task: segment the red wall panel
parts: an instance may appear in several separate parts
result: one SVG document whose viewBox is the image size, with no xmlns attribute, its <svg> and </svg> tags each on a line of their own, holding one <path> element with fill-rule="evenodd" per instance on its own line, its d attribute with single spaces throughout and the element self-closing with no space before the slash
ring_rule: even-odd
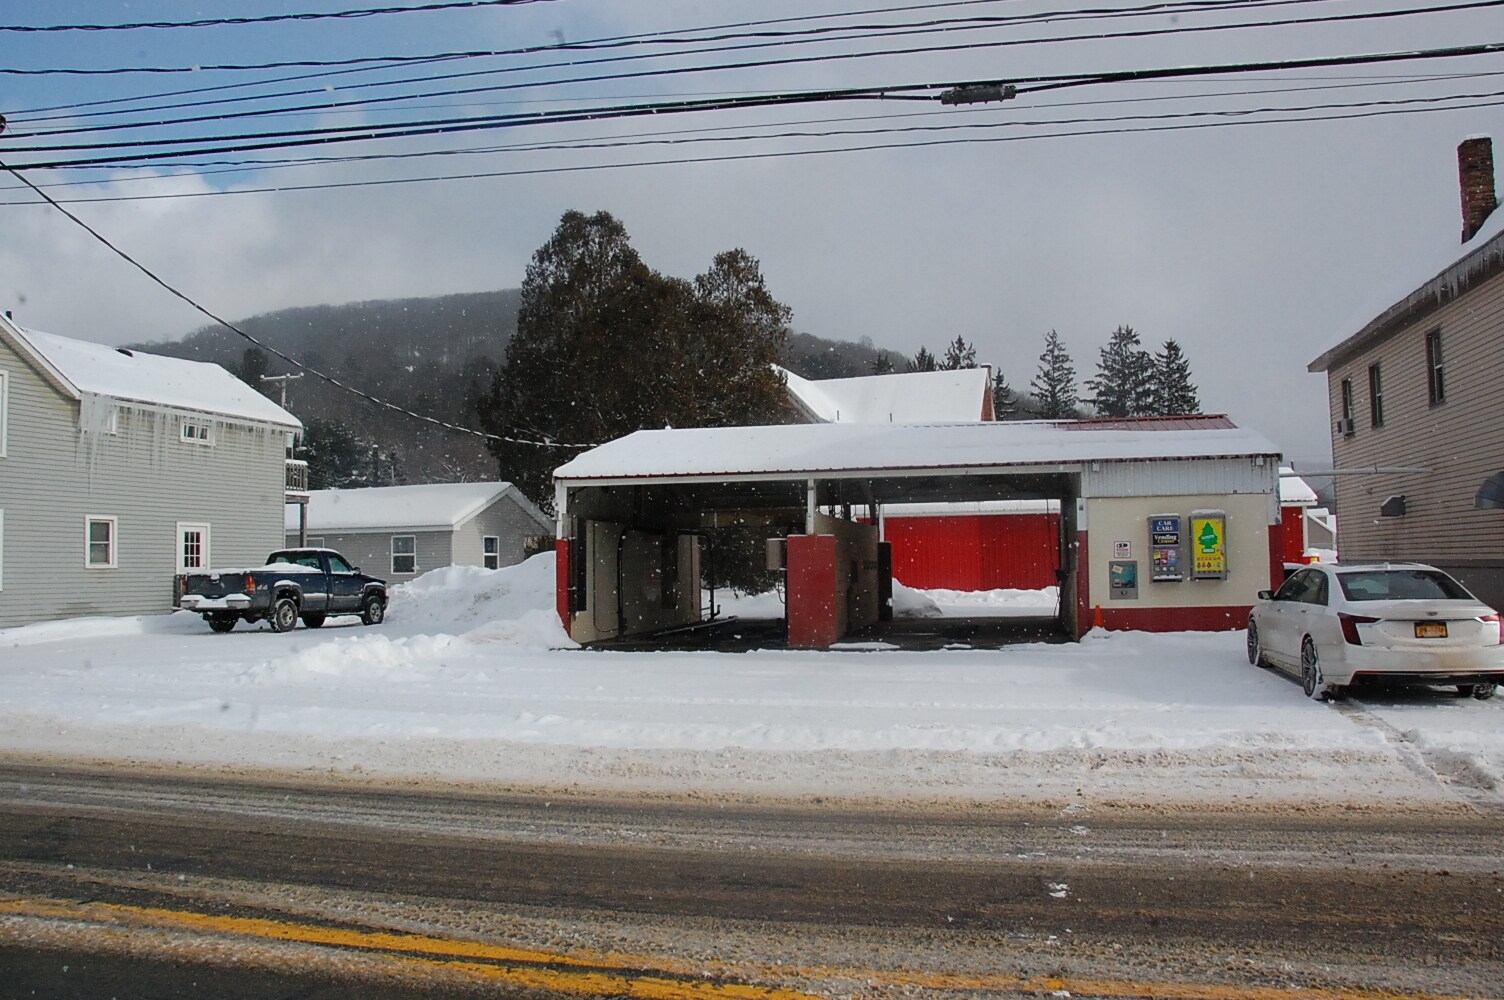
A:
<svg viewBox="0 0 1504 1000">
<path fill-rule="evenodd" d="M 1281 508 L 1283 539 L 1283 562 L 1305 563 L 1305 532 L 1304 528 L 1305 508 L 1296 506 L 1285 506 Z"/>
<path fill-rule="evenodd" d="M 968 515 L 885 519 L 885 537 L 893 546 L 893 576 L 903 584 L 920 589 L 988 590 L 995 589 L 1038 589 L 1057 584 L 1059 514 L 1020 514 L 1016 515 Z"/>
</svg>

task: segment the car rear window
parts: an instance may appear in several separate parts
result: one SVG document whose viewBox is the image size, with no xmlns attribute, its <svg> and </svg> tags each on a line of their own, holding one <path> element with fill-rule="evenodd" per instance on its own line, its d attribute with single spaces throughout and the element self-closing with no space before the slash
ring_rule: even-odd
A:
<svg viewBox="0 0 1504 1000">
<path fill-rule="evenodd" d="M 1389 600 L 1470 600 L 1475 599 L 1459 583 L 1444 573 L 1432 570 L 1396 570 L 1362 571 L 1338 574 L 1338 578 L 1345 598 L 1352 602 Z"/>
</svg>

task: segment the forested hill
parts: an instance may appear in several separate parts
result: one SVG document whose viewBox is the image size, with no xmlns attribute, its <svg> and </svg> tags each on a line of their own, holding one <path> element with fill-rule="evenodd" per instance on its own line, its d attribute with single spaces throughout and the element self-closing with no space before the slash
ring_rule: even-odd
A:
<svg viewBox="0 0 1504 1000">
<path fill-rule="evenodd" d="M 355 387 L 403 407 L 463 426 L 476 426 L 470 403 L 480 387 L 488 384 L 516 328 L 519 290 L 507 290 L 284 309 L 237 321 L 236 325 L 263 343 Z M 375 406 L 309 376 L 288 383 L 287 408 L 304 421 L 338 421 L 362 441 L 371 443 L 372 482 L 422 482 L 490 479 L 498 474 L 480 439 L 450 432 Z M 128 345 L 149 352 L 218 363 L 279 399 L 275 384 L 259 383 L 259 376 L 285 374 L 291 367 L 276 357 L 262 356 L 245 339 L 215 325 L 202 328 L 177 341 Z M 870 374 L 880 351 L 872 346 L 796 333 L 791 337 L 784 364 L 806 378 L 829 378 Z"/>
</svg>

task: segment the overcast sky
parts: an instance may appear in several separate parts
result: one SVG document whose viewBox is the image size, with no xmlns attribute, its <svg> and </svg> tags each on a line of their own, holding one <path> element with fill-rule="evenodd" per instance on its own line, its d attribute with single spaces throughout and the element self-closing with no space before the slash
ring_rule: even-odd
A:
<svg viewBox="0 0 1504 1000">
<path fill-rule="evenodd" d="M 644 260 L 662 272 L 691 278 L 720 250 L 741 246 L 760 260 L 774 294 L 793 308 L 796 329 L 913 353 L 922 343 L 937 351 L 959 334 L 1021 389 L 1035 373 L 1045 331 L 1058 330 L 1084 381 L 1112 329 L 1129 323 L 1152 349 L 1173 337 L 1189 355 L 1204 407 L 1266 434 L 1293 457 L 1322 463 L 1330 455 L 1325 382 L 1305 365 L 1432 274 L 1459 240 L 1456 144 L 1470 134 L 1504 136 L 1504 55 L 1076 87 L 967 108 L 871 99 L 767 110 L 720 110 L 265 152 L 192 156 L 193 162 L 465 149 L 528 142 L 555 148 L 208 174 L 176 167 L 27 171 L 59 200 L 503 172 L 513 176 L 307 191 L 71 204 L 70 210 L 194 299 L 231 320 L 282 307 L 514 287 L 565 210 L 608 210 L 624 222 Z M 528 88 L 215 123 L 37 138 L 34 132 L 127 119 L 66 117 L 136 104 L 42 113 L 38 109 L 311 73 L 307 70 L 106 76 L 4 76 L 0 109 L 12 121 L 0 154 L 11 165 L 102 155 L 101 151 L 30 153 L 16 147 L 229 134 L 727 96 L 1280 60 L 1504 41 L 1498 8 L 1344 23 L 1194 32 L 1195 26 L 1410 9 L 1421 1 L 1333 0 L 1163 14 L 874 37 L 873 25 L 1147 5 L 1145 0 L 997 0 L 947 4 L 546 0 L 526 4 L 333 20 L 109 32 L 0 33 L 0 65 L 13 68 L 169 67 L 504 49 L 657 31 L 698 38 L 690 29 L 755 20 L 890 8 L 889 12 L 768 26 L 766 31 L 862 24 L 826 42 L 722 52 L 644 47 L 476 59 L 163 99 L 168 104 L 312 87 L 322 101 L 504 83 Z M 0 302 L 22 325 L 106 343 L 177 338 L 205 321 L 8 178 L 0 176 Z M 351 10 L 362 0 L 257 0 L 253 2 L 6 0 L 0 24 L 32 26 Z M 1243 125 L 1284 114 L 1040 126 L 1025 123 L 1441 98 L 1427 114 L 1371 115 L 1375 107 L 1315 112 L 1328 120 Z M 580 83 L 581 76 L 815 56 L 802 63 Z M 351 83 L 509 68 L 510 74 L 352 91 Z M 307 97 L 132 114 L 129 121 L 306 102 Z M 961 125 L 973 129 L 771 138 L 767 133 Z M 653 132 L 673 144 L 559 149 Z M 1047 42 L 1056 36 L 1167 29 L 1154 37 Z M 630 55 L 637 61 L 517 72 L 516 67 Z M 968 49 L 844 59 L 865 50 L 969 45 Z M 1101 135 L 1102 130 L 1215 122 L 1225 126 Z M 766 156 L 883 143 L 909 147 Z M 392 0 L 368 6 L 417 6 L 438 0 Z"/>
</svg>

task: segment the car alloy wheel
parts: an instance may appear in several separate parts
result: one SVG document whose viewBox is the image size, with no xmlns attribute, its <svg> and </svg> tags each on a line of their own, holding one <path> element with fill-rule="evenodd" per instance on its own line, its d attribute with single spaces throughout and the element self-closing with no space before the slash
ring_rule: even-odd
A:
<svg viewBox="0 0 1504 1000">
<path fill-rule="evenodd" d="M 1308 636 L 1303 640 L 1301 659 L 1301 676 L 1304 693 L 1313 699 L 1326 700 L 1326 687 L 1320 665 L 1318 652 L 1313 640 Z"/>
<path fill-rule="evenodd" d="M 1497 683 L 1481 683 L 1472 686 L 1471 697 L 1478 700 L 1487 700 L 1491 699 L 1495 696 L 1497 688 Z"/>
<path fill-rule="evenodd" d="M 1250 618 L 1247 628 L 1246 640 L 1248 661 L 1252 665 L 1261 667 L 1265 665 L 1258 628 L 1256 622 Z"/>
</svg>

